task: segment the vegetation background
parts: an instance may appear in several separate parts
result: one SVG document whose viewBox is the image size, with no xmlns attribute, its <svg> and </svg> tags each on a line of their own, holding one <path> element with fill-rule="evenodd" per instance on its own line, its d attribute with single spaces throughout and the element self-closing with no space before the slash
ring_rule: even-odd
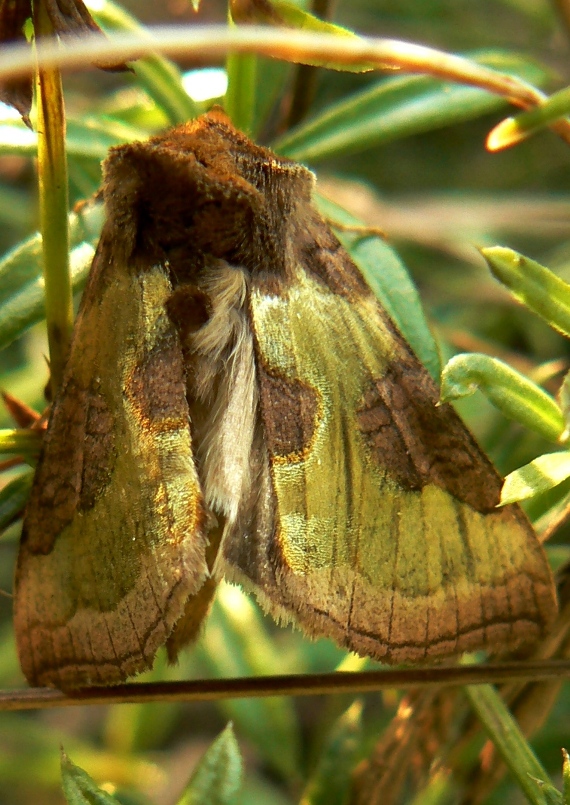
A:
<svg viewBox="0 0 570 805">
<path fill-rule="evenodd" d="M 258 139 L 316 169 L 323 192 L 368 225 L 384 229 L 389 245 L 376 240 L 361 258 L 377 273 L 391 275 L 395 248 L 418 286 L 428 321 L 444 360 L 459 351 L 497 355 L 556 394 L 570 358 L 567 338 L 513 299 L 491 275 L 476 247 L 504 244 L 535 259 L 570 282 L 570 165 L 568 145 L 547 130 L 511 149 L 492 154 L 485 149 L 486 133 L 512 111 L 504 101 L 487 93 L 421 77 L 409 79 L 372 73 L 313 70 L 314 90 L 292 134 L 287 126 L 299 111 L 294 93 L 296 67 L 264 62 L 252 76 L 252 107 L 242 110 Z M 66 797 L 70 802 L 175 803 L 195 768 L 199 768 L 184 801 L 258 805 L 369 803 L 517 803 L 525 800 L 519 785 L 508 774 L 487 787 L 478 755 L 486 740 L 463 693 L 409 697 L 397 690 L 357 698 L 338 696 L 176 705 L 162 703 L 58 709 L 20 714 L 0 713 L 0 803 L 62 803 L 60 747 L 104 789 L 86 796 L 91 783 L 66 763 Z M 563 0 L 481 0 L 476 3 L 453 0 L 342 0 L 329 11 L 337 23 L 360 33 L 408 40 L 478 59 L 552 91 L 570 81 L 570 6 Z M 0 271 L 0 373 L 0 387 L 43 411 L 47 347 L 38 299 L 38 218 L 34 136 L 6 110 L 0 109 Z M 309 642 L 299 632 L 275 626 L 238 588 L 222 587 L 200 643 L 170 669 L 162 656 L 148 679 L 178 679 L 359 669 L 374 665 L 345 654 L 328 641 Z M 135 73 L 83 72 L 64 76 L 68 134 L 71 205 L 91 197 L 99 185 L 99 163 L 110 145 L 160 130 L 174 121 L 172 109 L 135 68 Z M 554 448 L 544 437 L 510 421 L 480 394 L 460 402 L 461 412 L 503 474 Z M 551 780 L 563 788 L 561 748 L 569 744 L 570 690 L 536 686 L 531 690 L 533 746 Z M 225 22 L 228 10 L 222 0 L 204 0 L 197 14 L 187 0 L 131 0 L 120 7 L 146 24 Z M 0 588 L 10 591 L 20 524 L 17 515 L 29 485 L 30 472 L 20 467 L 4 475 L 0 520 L 6 527 L 1 543 Z M 24 687 L 15 653 L 9 597 L 0 597 L 0 688 Z M 100 224 L 100 210 L 90 208 L 73 230 L 75 288 L 80 292 Z M 568 502 L 568 480 L 531 500 L 528 513 L 543 526 Z M 127 24 L 116 5 L 92 3 L 93 12 L 103 28 Z M 570 557 L 568 530 L 562 526 L 549 550 L 554 565 L 561 568 Z M 204 64 L 187 60 L 178 66 L 193 87 Z M 536 785 L 534 802 L 562 801 L 558 792 Z M 203 762 L 198 762 L 231 719 L 240 750 L 226 730 Z M 187 105 L 201 111 L 213 102 L 211 97 Z M 489 745 L 482 766 L 493 766 Z M 321 121 L 321 128 L 304 128 L 311 119 Z M 421 315 L 413 302 L 409 318 Z M 1 426 L 13 424 L 5 413 Z"/>
</svg>

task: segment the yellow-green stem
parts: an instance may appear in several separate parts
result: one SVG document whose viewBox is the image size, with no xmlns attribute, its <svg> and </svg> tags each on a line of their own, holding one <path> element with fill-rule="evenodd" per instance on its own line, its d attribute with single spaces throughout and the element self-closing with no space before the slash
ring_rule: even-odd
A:
<svg viewBox="0 0 570 805">
<path fill-rule="evenodd" d="M 50 361 L 52 395 L 59 388 L 69 351 L 73 321 L 72 294 L 69 265 L 68 200 L 67 166 L 65 148 L 65 120 L 61 76 L 57 68 L 40 69 L 37 74 L 37 115 L 40 224 L 43 241 L 43 268 L 45 284 L 45 302 Z M 34 0 L 34 26 L 36 38 L 53 35 L 53 29 L 42 0 Z"/>
</svg>

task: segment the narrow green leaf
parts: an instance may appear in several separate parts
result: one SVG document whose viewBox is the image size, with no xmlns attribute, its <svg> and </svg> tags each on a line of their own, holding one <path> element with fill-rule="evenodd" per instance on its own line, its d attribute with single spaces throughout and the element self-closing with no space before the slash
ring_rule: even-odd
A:
<svg viewBox="0 0 570 805">
<path fill-rule="evenodd" d="M 505 479 L 501 495 L 501 504 L 503 505 L 523 500 L 553 488 L 570 476 L 570 451 L 546 454 L 538 457 L 528 464 L 510 473 Z"/>
<path fill-rule="evenodd" d="M 66 122 L 66 150 L 69 158 L 93 159 L 99 162 L 105 158 L 110 147 L 121 143 L 148 138 L 148 132 L 134 126 L 130 126 L 124 123 L 98 116 L 97 118 L 87 117 L 80 120 L 67 117 Z M 31 157 L 35 156 L 37 152 L 37 134 L 15 122 L 0 126 L 0 155 L 15 155 Z"/>
<path fill-rule="evenodd" d="M 241 787 L 242 781 L 242 763 L 239 749 L 231 723 L 221 733 L 214 741 L 199 762 L 192 775 L 187 787 L 176 805 L 233 805 L 236 795 Z"/>
<path fill-rule="evenodd" d="M 564 805 L 570 805 L 570 758 L 567 751 L 564 747 L 562 750 L 563 760 L 563 799 Z"/>
<path fill-rule="evenodd" d="M 120 805 L 119 800 L 99 788 L 88 774 L 70 760 L 62 749 L 61 752 L 61 761 L 62 783 L 63 792 L 68 805 Z"/>
<path fill-rule="evenodd" d="M 293 28 L 318 33 L 325 33 L 354 38 L 358 38 L 356 33 L 347 28 L 322 19 L 302 9 L 297 5 L 286 0 L 271 0 L 270 5 L 282 23 Z M 338 69 L 347 69 L 345 65 Z"/>
<path fill-rule="evenodd" d="M 564 517 L 570 505 L 570 477 L 569 479 L 539 495 L 526 499 L 525 510 L 535 529 L 539 533 L 545 532 L 553 523 L 557 522 Z"/>
<path fill-rule="evenodd" d="M 36 234 L 20 244 L 4 256 L 0 261 L 0 349 L 4 348 L 28 328 L 45 317 L 43 281 L 41 275 L 41 237 Z M 69 219 L 72 248 L 71 257 L 72 286 L 75 293 L 82 289 L 88 274 L 94 252 L 94 246 L 99 234 L 103 218 L 101 205 L 94 205 L 85 208 L 81 214 L 72 214 Z"/>
<path fill-rule="evenodd" d="M 43 436 L 40 432 L 27 429 L 0 429 L 0 454 L 23 455 L 28 455 L 33 456 L 38 454 Z"/>
<path fill-rule="evenodd" d="M 508 288 L 514 297 L 542 318 L 550 325 L 566 336 L 570 338 L 570 285 L 544 266 L 508 248 L 502 247 L 481 248 L 481 253 L 486 260 L 493 275 Z"/>
<path fill-rule="evenodd" d="M 567 428 L 569 427 L 570 423 L 570 372 L 567 372 L 564 377 L 558 393 L 558 400 Z"/>
<path fill-rule="evenodd" d="M 36 233 L 13 248 L 0 259 L 0 310 L 5 303 L 16 295 L 25 291 L 26 286 L 41 277 L 42 268 L 41 263 L 41 237 Z M 72 249 L 80 248 L 86 245 L 93 247 L 99 236 L 103 220 L 103 209 L 101 204 L 86 206 L 80 214 L 72 213 L 69 217 L 70 236 Z"/>
<path fill-rule="evenodd" d="M 565 87 L 550 96 L 544 104 L 514 117 L 510 117 L 498 124 L 490 133 L 487 139 L 487 146 L 489 150 L 496 151 L 516 144 L 547 127 L 570 112 L 570 87 Z"/>
<path fill-rule="evenodd" d="M 184 89 L 181 73 L 174 63 L 158 55 L 154 55 L 137 60 L 130 65 L 137 78 L 147 93 L 164 112 L 171 124 L 178 124 L 194 118 L 198 115 L 199 111 L 197 106 Z M 92 10 L 93 16 L 103 29 L 130 32 L 140 32 L 145 30 L 136 19 L 110 0 L 106 1 L 98 11 Z"/>
<path fill-rule="evenodd" d="M 271 6 L 284 25 L 293 29 L 316 33 L 332 34 L 341 37 L 358 38 L 357 34 L 346 28 L 330 22 L 322 20 L 314 15 L 285 0 L 271 0 Z M 367 72 L 374 68 L 369 64 L 363 63 L 348 64 L 340 62 L 303 58 L 302 63 L 347 72 Z"/>
<path fill-rule="evenodd" d="M 0 305 L 0 350 L 5 347 L 21 335 L 29 327 L 45 318 L 44 285 L 41 276 L 31 280 L 7 298 L 3 299 Z M 87 277 L 94 253 L 93 247 L 88 244 L 83 244 L 72 251 L 70 256 L 73 292 L 75 292 L 83 287 Z M 0 273 L 6 267 L 7 263 L 22 263 L 33 257 L 37 244 L 33 238 L 28 247 L 21 248 L 15 253 L 11 253 L 7 259 L 0 264 Z"/>
<path fill-rule="evenodd" d="M 253 130 L 255 118 L 256 100 L 260 83 L 257 79 L 258 58 L 256 54 L 250 54 L 228 53 L 226 60 L 226 70 L 228 82 L 224 103 L 225 110 L 236 127 L 252 137 L 255 133 Z M 233 28 L 239 20 L 234 20 L 231 1 L 228 6 L 227 18 L 229 26 Z"/>
<path fill-rule="evenodd" d="M 323 20 L 301 8 L 295 3 L 288 0 L 264 0 L 263 3 L 242 4 L 230 2 L 231 15 L 233 20 L 236 24 L 249 23 L 263 24 L 281 28 L 289 28 L 293 31 L 302 31 L 325 34 L 354 39 L 359 37 L 352 31 L 339 25 Z M 298 63 L 343 71 L 356 72 L 363 72 L 373 70 L 373 65 L 366 63 L 359 63 L 351 64 L 314 58 L 304 57 L 296 58 L 293 54 L 290 60 Z"/>
<path fill-rule="evenodd" d="M 546 796 L 537 785 L 535 779 L 552 786 L 547 773 L 529 745 L 515 720 L 495 688 L 489 685 L 477 685 L 464 688 L 473 709 L 509 770 L 528 800 L 534 805 L 549 805 Z"/>
<path fill-rule="evenodd" d="M 69 157 L 94 160 L 99 162 L 107 157 L 109 148 L 116 145 L 137 140 L 145 140 L 149 135 L 148 131 L 98 114 L 97 118 L 86 115 L 83 119 L 67 118 L 66 146 Z"/>
<path fill-rule="evenodd" d="M 407 271 L 396 252 L 384 241 L 376 235 L 364 235 L 359 231 L 352 232 L 348 229 L 337 229 L 336 235 L 347 250 L 378 298 L 380 303 L 431 375 L 438 383 L 441 369 L 438 350 L 425 317 L 418 292 Z M 320 211 L 334 227 L 335 221 L 346 226 L 363 227 L 362 222 L 333 202 L 321 196 L 317 196 L 315 200 Z"/>
<path fill-rule="evenodd" d="M 299 805 L 345 805 L 350 787 L 351 777 L 360 745 L 362 733 L 362 702 L 356 700 L 338 720 L 327 736 L 326 742 L 316 767 L 309 779 Z"/>
<path fill-rule="evenodd" d="M 563 805 L 563 798 L 561 792 L 552 785 L 534 777 L 530 777 L 532 779 L 544 795 L 547 805 Z"/>
<path fill-rule="evenodd" d="M 228 77 L 228 86 L 224 101 L 225 110 L 236 127 L 253 137 L 256 102 L 257 72 L 258 60 L 256 54 L 229 54 L 226 60 L 226 69 Z"/>
<path fill-rule="evenodd" d="M 508 418 L 518 422 L 541 435 L 549 441 L 558 442 L 565 433 L 565 425 L 561 410 L 552 397 L 527 378 L 502 361 L 483 354 L 465 353 L 456 356 L 449 361 L 442 373 L 441 400 L 445 402 L 472 395 L 478 388 Z"/>
<path fill-rule="evenodd" d="M 365 89 L 326 107 L 325 111 L 280 137 L 273 145 L 278 152 L 298 161 L 314 163 L 332 156 L 353 153 L 404 137 L 440 128 L 463 121 L 475 119 L 505 105 L 504 99 L 483 90 L 421 76 L 397 76 L 382 79 Z M 545 82 L 548 73 L 526 59 L 502 52 L 474 54 L 473 61 L 540 84 Z"/>
<path fill-rule="evenodd" d="M 25 470 L 0 490 L 0 531 L 4 530 L 20 516 L 28 500 L 34 475 L 34 471 L 30 468 L 26 468 Z"/>
</svg>

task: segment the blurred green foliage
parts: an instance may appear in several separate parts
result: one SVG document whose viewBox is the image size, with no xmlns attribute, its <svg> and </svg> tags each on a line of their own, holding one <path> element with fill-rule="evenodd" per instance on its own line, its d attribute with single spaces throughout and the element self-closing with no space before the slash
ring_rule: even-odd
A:
<svg viewBox="0 0 570 805">
<path fill-rule="evenodd" d="M 230 104 L 259 139 L 317 169 L 322 189 L 342 207 L 320 201 L 333 222 L 360 221 L 385 229 L 389 243 L 342 230 L 339 235 L 433 375 L 454 352 L 482 352 L 499 357 L 555 395 L 570 358 L 567 339 L 512 298 L 491 275 L 475 246 L 494 246 L 498 241 L 529 255 L 567 282 L 570 278 L 570 165 L 567 145 L 545 131 L 512 150 L 490 155 L 484 148 L 485 134 L 511 111 L 502 100 L 483 91 L 425 77 L 315 71 L 316 89 L 308 115 L 291 131 L 282 125 L 296 68 L 278 61 L 229 58 Z M 358 762 L 369 756 L 381 734 L 389 757 L 391 719 L 404 711 L 400 692 L 392 691 L 354 702 L 345 696 L 296 700 L 276 698 L 176 706 L 162 703 L 61 709 L 25 714 L 0 714 L 0 803 L 62 803 L 59 745 L 69 754 L 61 761 L 67 802 L 173 803 L 224 802 L 246 805 L 335 804 L 350 802 L 350 775 Z M 475 60 L 552 90 L 569 82 L 570 31 L 558 6 L 545 0 L 491 0 L 475 3 L 452 0 L 340 0 L 334 20 L 362 33 L 396 37 L 471 55 Z M 0 273 L 0 386 L 42 411 L 47 375 L 34 169 L 35 136 L 5 111 L 0 122 Z M 100 184 L 100 162 L 111 144 L 141 138 L 205 109 L 211 103 L 187 97 L 180 67 L 154 56 L 134 64 L 132 74 L 84 73 L 65 76 L 71 203 L 91 198 Z M 172 669 L 161 655 L 147 680 L 326 671 L 365 665 L 325 640 L 310 642 L 298 632 L 277 627 L 238 589 L 222 585 L 200 642 Z M 404 757 L 401 802 L 466 803 L 479 770 L 477 755 L 484 741 L 480 732 L 461 732 L 472 725 L 464 699 L 425 710 L 446 722 L 443 737 L 425 726 L 426 747 L 412 747 Z M 459 403 L 462 413 L 504 474 L 554 448 L 547 438 L 506 420 L 479 394 Z M 569 742 L 570 693 L 566 687 L 534 740 L 546 774 L 562 789 L 561 746 Z M 101 223 L 101 208 L 95 199 L 71 214 L 73 288 L 79 294 L 85 280 Z M 204 0 L 197 18 L 186 0 L 157 3 L 130 0 L 122 6 L 145 22 L 225 21 L 225 5 Z M 0 597 L 0 687 L 10 688 L 24 685 L 15 655 L 9 597 Z M 29 488 L 30 470 L 21 468 L 6 476 L 0 507 L 4 524 L 13 521 Z M 562 484 L 533 499 L 528 510 L 539 523 L 568 502 L 569 485 Z M 19 527 L 18 521 L 3 534 L 0 589 L 11 590 Z M 521 802 L 520 790 L 509 777 L 484 796 L 489 805 Z M 96 16 L 103 28 L 130 29 L 137 23 L 109 3 Z M 568 532 L 562 529 L 550 553 L 558 566 L 569 559 Z M 418 286 L 427 314 L 425 319 L 416 291 L 392 246 L 397 246 Z M 429 743 L 432 763 L 419 769 Z M 232 719 L 240 750 L 225 724 Z M 3 412 L 0 427 L 12 424 Z M 393 802 L 386 788 L 382 802 Z"/>
</svg>

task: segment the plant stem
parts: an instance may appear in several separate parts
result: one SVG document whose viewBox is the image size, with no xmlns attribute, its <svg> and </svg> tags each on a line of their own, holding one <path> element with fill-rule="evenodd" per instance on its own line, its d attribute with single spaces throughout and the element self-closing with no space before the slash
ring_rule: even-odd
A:
<svg viewBox="0 0 570 805">
<path fill-rule="evenodd" d="M 67 166 L 65 148 L 65 115 L 60 70 L 56 67 L 42 67 L 37 69 L 37 114 L 40 226 L 42 235 L 43 267 L 45 286 L 45 303 L 51 374 L 50 384 L 53 398 L 61 382 L 69 351 L 73 321 L 72 295 L 69 264 L 68 197 Z M 42 1 L 34 0 L 34 25 L 36 40 L 53 35 L 53 29 Z"/>
</svg>

